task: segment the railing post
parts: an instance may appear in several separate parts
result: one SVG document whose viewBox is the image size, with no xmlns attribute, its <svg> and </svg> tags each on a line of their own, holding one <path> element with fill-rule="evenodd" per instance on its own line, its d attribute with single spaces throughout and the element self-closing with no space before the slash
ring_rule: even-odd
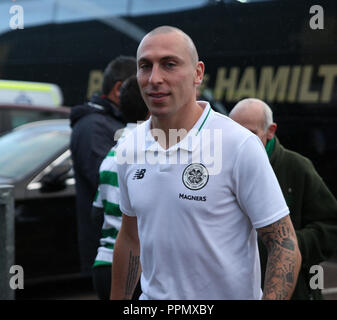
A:
<svg viewBox="0 0 337 320">
<path fill-rule="evenodd" d="M 15 262 L 15 223 L 14 200 L 14 190 L 13 186 L 9 185 L 0 185 L 0 300 L 15 300 L 15 290 L 11 289 L 10 284 L 10 273 L 9 271 L 11 267 Z"/>
</svg>

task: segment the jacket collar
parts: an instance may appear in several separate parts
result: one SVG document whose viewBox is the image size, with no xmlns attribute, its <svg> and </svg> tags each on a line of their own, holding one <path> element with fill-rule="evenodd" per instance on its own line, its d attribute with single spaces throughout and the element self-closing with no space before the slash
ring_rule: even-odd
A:
<svg viewBox="0 0 337 320">
<path fill-rule="evenodd" d="M 76 106 L 71 108 L 70 118 L 71 122 L 71 128 L 82 118 L 93 113 L 99 113 L 108 115 L 121 122 L 127 124 L 122 114 L 114 103 L 109 99 L 98 96 L 93 96 L 88 103 L 81 105 Z"/>
<path fill-rule="evenodd" d="M 284 148 L 283 147 L 280 143 L 278 139 L 275 134 L 275 143 L 273 152 L 270 157 L 270 162 L 273 168 L 279 165 L 282 161 Z"/>
<path fill-rule="evenodd" d="M 105 112 L 109 114 L 115 118 L 125 123 L 127 123 L 126 122 L 122 114 L 119 110 L 116 104 L 115 104 L 109 99 L 105 97 L 104 98 L 100 96 L 94 95 L 92 97 L 88 103 L 89 106 L 98 110 Z"/>
</svg>

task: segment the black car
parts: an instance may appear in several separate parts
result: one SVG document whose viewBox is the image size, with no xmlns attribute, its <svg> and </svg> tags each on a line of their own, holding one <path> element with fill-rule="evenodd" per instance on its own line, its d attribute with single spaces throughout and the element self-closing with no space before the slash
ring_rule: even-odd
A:
<svg viewBox="0 0 337 320">
<path fill-rule="evenodd" d="M 30 123 L 19 127 L 0 137 L 0 184 L 14 185 L 15 205 L 15 264 L 22 266 L 24 271 L 25 281 L 65 275 L 79 274 L 80 266 L 77 239 L 77 232 L 75 208 L 75 183 L 73 175 L 71 157 L 69 146 L 71 130 L 68 119 L 61 120 L 47 120 Z"/>
</svg>

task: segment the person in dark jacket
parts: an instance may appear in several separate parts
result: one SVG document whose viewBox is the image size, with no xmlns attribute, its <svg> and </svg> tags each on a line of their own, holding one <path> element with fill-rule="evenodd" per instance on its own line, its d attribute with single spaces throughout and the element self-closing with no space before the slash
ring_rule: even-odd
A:
<svg viewBox="0 0 337 320">
<path fill-rule="evenodd" d="M 76 200 L 78 227 L 78 237 L 80 254 L 81 270 L 83 274 L 91 276 L 92 272 L 92 267 L 97 253 L 103 220 L 103 216 L 95 221 L 92 220 L 91 212 L 92 204 L 98 186 L 99 178 L 99 167 L 102 161 L 108 152 L 116 143 L 115 132 L 122 128 L 127 124 L 119 110 L 119 103 L 120 89 L 124 81 L 132 75 L 136 74 L 136 61 L 134 57 L 119 56 L 108 64 L 104 72 L 101 96 L 94 95 L 89 102 L 72 108 L 70 116 L 72 131 L 70 147 L 71 150 L 76 183 Z"/>
<path fill-rule="evenodd" d="M 273 116 L 270 107 L 262 101 L 257 99 L 244 99 L 236 104 L 228 116 L 258 136 L 266 148 L 270 161 L 280 185 L 290 211 L 290 216 L 295 229 L 302 258 L 302 268 L 300 272 L 295 290 L 292 297 L 293 300 L 303 299 L 322 299 L 321 290 L 310 287 L 310 279 L 315 275 L 309 272 L 312 266 L 317 265 L 326 260 L 336 253 L 337 247 L 337 201 L 315 169 L 311 161 L 307 158 L 282 146 L 275 134 L 278 125 L 273 122 Z M 259 242 L 261 265 L 263 276 L 267 263 L 267 253 L 263 244 Z"/>
</svg>

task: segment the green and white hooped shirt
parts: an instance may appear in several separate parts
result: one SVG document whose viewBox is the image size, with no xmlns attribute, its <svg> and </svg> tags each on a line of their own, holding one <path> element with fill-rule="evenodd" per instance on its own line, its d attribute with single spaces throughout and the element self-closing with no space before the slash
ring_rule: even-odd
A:
<svg viewBox="0 0 337 320">
<path fill-rule="evenodd" d="M 111 150 L 103 161 L 100 168 L 100 180 L 98 190 L 94 201 L 93 206 L 100 208 L 104 208 L 104 221 L 102 229 L 102 237 L 100 240 L 100 246 L 94 263 L 94 267 L 105 265 L 111 265 L 112 263 L 113 250 L 115 242 L 121 223 L 121 212 L 119 208 L 119 190 L 114 158 L 116 154 L 115 150 Z"/>
<path fill-rule="evenodd" d="M 102 228 L 102 237 L 100 240 L 100 245 L 93 267 L 109 265 L 107 266 L 112 266 L 113 252 L 114 246 L 119 229 L 120 231 L 122 213 L 119 208 L 120 192 L 118 182 L 116 167 L 116 146 L 112 148 L 103 161 L 100 167 L 99 185 L 93 204 L 94 207 L 100 208 L 104 208 L 104 222 Z M 135 128 L 136 124 L 129 123 L 122 133 L 125 134 Z M 120 139 L 124 138 L 123 134 Z"/>
</svg>

